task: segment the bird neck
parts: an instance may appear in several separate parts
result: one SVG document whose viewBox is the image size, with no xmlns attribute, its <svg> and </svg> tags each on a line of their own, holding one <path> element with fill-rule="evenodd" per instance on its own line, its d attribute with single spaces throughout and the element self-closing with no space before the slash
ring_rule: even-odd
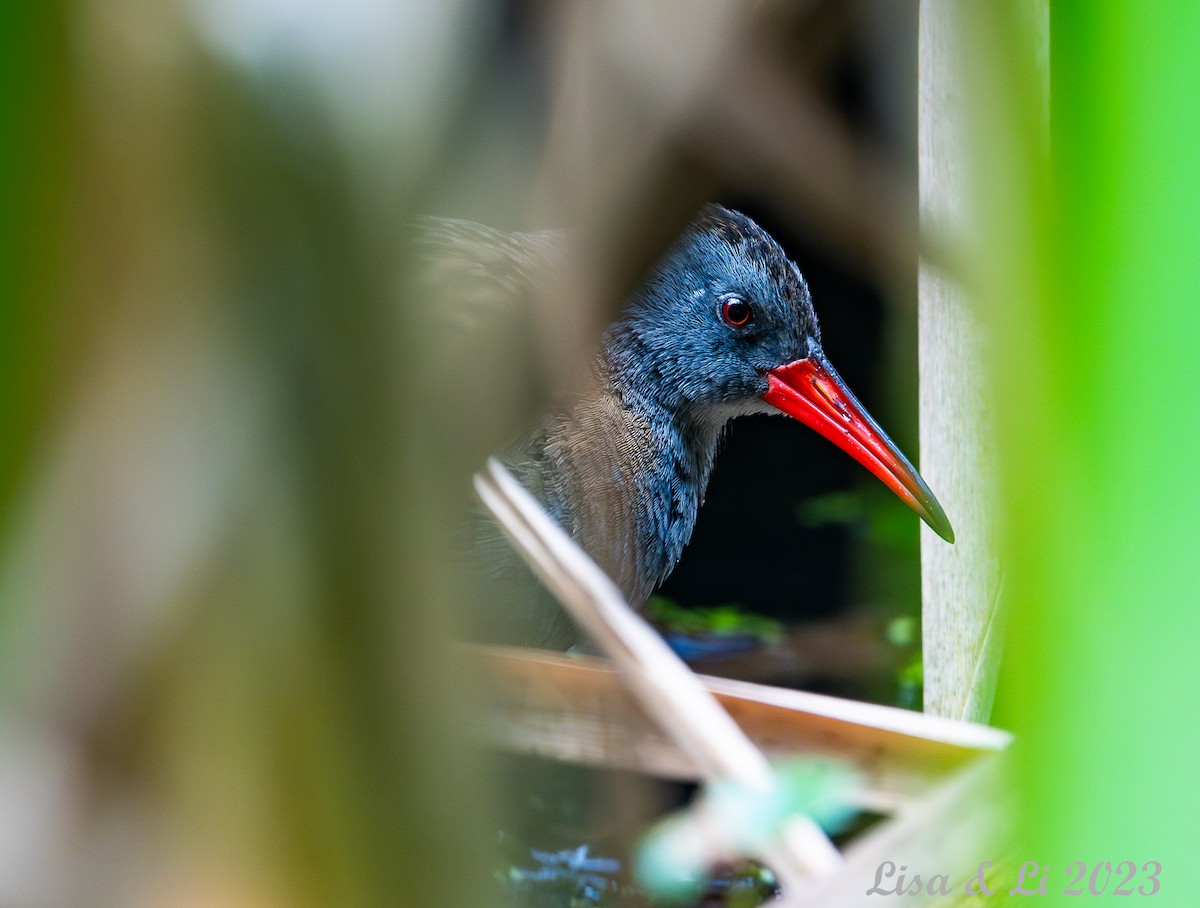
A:
<svg viewBox="0 0 1200 908">
<path fill-rule="evenodd" d="M 697 412 L 666 395 L 657 394 L 646 376 L 622 372 L 626 363 L 606 350 L 599 360 L 589 390 L 569 412 L 553 419 L 534 448 L 541 463 L 533 480 L 536 493 L 582 547 L 611 575 L 634 606 L 640 607 L 676 564 L 693 530 L 724 423 L 697 417 Z"/>
</svg>

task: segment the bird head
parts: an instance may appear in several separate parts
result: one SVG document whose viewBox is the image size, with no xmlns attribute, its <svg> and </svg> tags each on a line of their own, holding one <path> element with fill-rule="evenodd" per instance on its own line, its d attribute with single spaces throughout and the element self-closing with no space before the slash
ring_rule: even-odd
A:
<svg viewBox="0 0 1200 908">
<path fill-rule="evenodd" d="M 784 413 L 806 424 L 863 464 L 947 541 L 953 542 L 953 531 L 943 509 L 918 473 L 841 380 L 823 352 L 819 327 L 808 288 L 799 270 L 770 235 L 745 215 L 711 205 L 689 227 L 640 290 L 621 320 L 611 328 L 605 344 L 612 366 L 622 373 L 631 392 L 656 401 L 671 411 L 713 425 L 749 413 Z"/>
</svg>

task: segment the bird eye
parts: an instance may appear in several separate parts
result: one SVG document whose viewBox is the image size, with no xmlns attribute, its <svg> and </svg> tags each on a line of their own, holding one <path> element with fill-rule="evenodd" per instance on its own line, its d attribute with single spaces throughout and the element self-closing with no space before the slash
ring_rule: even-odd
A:
<svg viewBox="0 0 1200 908">
<path fill-rule="evenodd" d="M 746 325 L 750 321 L 752 314 L 752 308 L 749 303 L 738 297 L 729 297 L 722 302 L 721 309 L 721 314 L 724 321 L 730 326 L 739 327 Z"/>
</svg>

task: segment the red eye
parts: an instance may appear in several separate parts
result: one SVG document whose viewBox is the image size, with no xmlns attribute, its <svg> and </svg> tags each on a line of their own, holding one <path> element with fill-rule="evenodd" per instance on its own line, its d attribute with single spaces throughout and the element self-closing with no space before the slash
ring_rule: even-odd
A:
<svg viewBox="0 0 1200 908">
<path fill-rule="evenodd" d="M 736 327 L 744 326 L 750 321 L 752 314 L 752 307 L 744 300 L 738 297 L 730 297 L 723 301 L 721 308 L 721 313 L 725 322 L 731 326 Z"/>
</svg>

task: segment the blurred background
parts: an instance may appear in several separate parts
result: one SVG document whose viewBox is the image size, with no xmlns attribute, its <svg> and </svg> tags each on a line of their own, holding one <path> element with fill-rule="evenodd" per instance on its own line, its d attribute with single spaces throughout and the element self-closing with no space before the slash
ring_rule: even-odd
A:
<svg viewBox="0 0 1200 908">
<path fill-rule="evenodd" d="M 631 289 L 703 202 L 738 206 L 771 230 L 807 274 L 832 361 L 901 447 L 916 457 L 915 296 L 918 257 L 954 272 L 960 260 L 952 238 L 919 236 L 916 176 L 917 0 L 595 3 L 344 0 L 50 0 L 4 8 L 1 56 L 5 241 L 0 247 L 0 893 L 0 906 L 496 904 L 494 851 L 511 782 L 470 747 L 474 699 L 452 640 L 463 605 L 480 597 L 453 566 L 472 471 L 578 385 L 598 337 Z M 1135 9 L 1065 2 L 1052 5 L 1054 189 L 1013 149 L 1032 117 L 1019 92 L 993 91 L 976 111 L 983 226 L 962 245 L 985 254 L 976 295 L 992 344 L 1008 516 L 1005 585 L 1012 631 L 1001 686 L 1001 721 L 1018 732 L 1030 841 L 1040 860 L 1158 860 L 1179 873 L 1200 836 L 1186 784 L 1199 730 L 1189 703 L 1197 578 L 1192 563 L 1195 355 L 1197 78 L 1200 14 L 1182 2 Z M 760 655 L 704 670 L 920 707 L 917 522 L 844 455 L 798 426 L 767 420 L 738 425 L 720 458 L 694 543 L 664 591 L 663 621 L 724 604 L 769 619 Z M 469 218 L 507 231 L 571 227 L 581 250 L 555 284 L 485 331 L 465 332 L 425 274 L 414 218 L 424 214 Z M 981 4 L 967 23 L 984 85 L 1013 85 L 1003 4 Z M 632 812 L 652 815 L 657 806 L 632 785 Z"/>
</svg>

